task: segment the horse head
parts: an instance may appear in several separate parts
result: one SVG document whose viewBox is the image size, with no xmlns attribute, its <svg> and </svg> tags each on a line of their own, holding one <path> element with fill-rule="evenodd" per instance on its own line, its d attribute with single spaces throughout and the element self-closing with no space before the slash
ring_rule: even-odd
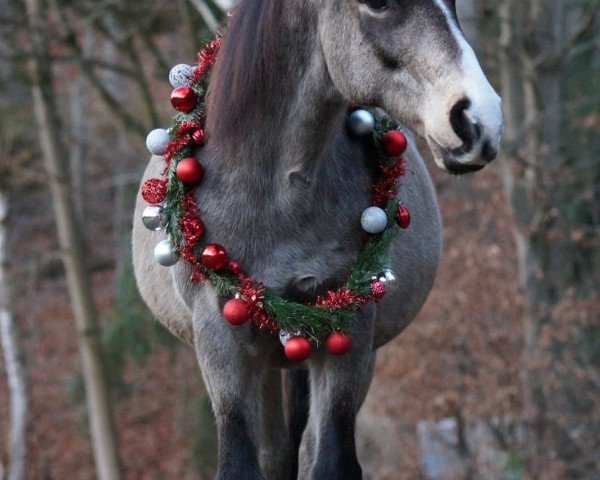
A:
<svg viewBox="0 0 600 480">
<path fill-rule="evenodd" d="M 495 158 L 498 152 L 502 135 L 501 100 L 484 75 L 473 50 L 466 40 L 459 26 L 454 0 L 348 0 L 329 2 L 314 0 L 317 4 L 319 35 L 325 62 L 334 85 L 347 99 L 356 104 L 379 107 L 426 140 L 439 167 L 453 174 L 460 174 L 479 170 Z"/>
</svg>

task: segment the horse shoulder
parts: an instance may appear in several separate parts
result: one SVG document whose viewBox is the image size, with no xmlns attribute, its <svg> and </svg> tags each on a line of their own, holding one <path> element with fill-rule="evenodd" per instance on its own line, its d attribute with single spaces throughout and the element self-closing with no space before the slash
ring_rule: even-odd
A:
<svg viewBox="0 0 600 480">
<path fill-rule="evenodd" d="M 153 251 L 156 244 L 164 238 L 164 233 L 154 232 L 147 230 L 140 220 L 146 204 L 138 193 L 136 200 L 133 228 L 132 243 L 132 254 L 135 277 L 141 295 L 155 317 L 159 321 L 173 334 L 188 345 L 193 345 L 192 315 L 175 286 L 172 269 L 161 266 L 154 260 Z M 142 184 L 149 178 L 160 177 L 164 164 L 161 157 L 153 156 L 144 173 Z"/>
<path fill-rule="evenodd" d="M 397 277 L 397 288 L 388 294 L 378 305 L 377 320 L 375 326 L 374 348 L 378 348 L 392 339 L 404 330 L 415 318 L 423 306 L 433 286 L 442 250 L 442 224 L 434 186 L 424 162 L 416 148 L 412 147 L 407 153 L 408 165 L 407 174 L 402 181 L 400 191 L 400 199 L 411 211 L 411 223 L 408 229 L 400 231 L 390 250 L 391 266 Z"/>
</svg>

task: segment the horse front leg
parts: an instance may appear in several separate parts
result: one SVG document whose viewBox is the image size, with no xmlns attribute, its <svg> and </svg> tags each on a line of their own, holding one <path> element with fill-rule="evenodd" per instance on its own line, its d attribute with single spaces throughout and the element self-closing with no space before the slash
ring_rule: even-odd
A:
<svg viewBox="0 0 600 480">
<path fill-rule="evenodd" d="M 256 383 L 252 377 L 253 359 L 249 356 L 245 345 L 248 345 L 247 332 L 243 329 L 234 329 L 226 323 L 216 309 L 213 313 L 208 313 L 206 308 L 201 306 L 194 313 L 194 341 L 198 361 L 214 411 L 218 434 L 218 465 L 217 480 L 264 480 L 259 468 L 257 457 L 256 440 L 253 436 L 252 424 L 256 421 L 256 413 L 253 408 L 256 404 Z"/>
<path fill-rule="evenodd" d="M 255 410 L 257 417 L 255 437 L 259 446 L 259 462 L 262 473 L 266 480 L 296 480 L 297 477 L 291 438 L 286 428 L 283 405 L 282 392 L 282 378 L 280 369 L 266 367 L 256 372 L 255 377 L 258 389 L 257 402 Z"/>
<path fill-rule="evenodd" d="M 373 372 L 375 354 L 372 350 L 374 307 L 370 306 L 357 315 L 356 326 L 352 334 L 353 346 L 349 353 L 340 358 L 324 353 L 313 360 L 310 367 L 311 383 L 311 400 L 309 428 L 306 433 L 306 440 L 316 442 L 312 447 L 313 452 L 311 480 L 362 480 L 362 470 L 357 458 L 355 440 L 355 431 L 356 417 L 368 391 Z"/>
</svg>

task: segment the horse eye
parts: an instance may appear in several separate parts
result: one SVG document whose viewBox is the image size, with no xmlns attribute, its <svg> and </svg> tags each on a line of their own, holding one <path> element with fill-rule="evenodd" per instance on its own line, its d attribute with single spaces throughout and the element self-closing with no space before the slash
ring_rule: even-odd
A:
<svg viewBox="0 0 600 480">
<path fill-rule="evenodd" d="M 371 9 L 375 11 L 383 11 L 387 9 L 389 5 L 387 0 L 357 0 L 360 2 L 358 3 L 363 3 L 365 4 Z"/>
</svg>

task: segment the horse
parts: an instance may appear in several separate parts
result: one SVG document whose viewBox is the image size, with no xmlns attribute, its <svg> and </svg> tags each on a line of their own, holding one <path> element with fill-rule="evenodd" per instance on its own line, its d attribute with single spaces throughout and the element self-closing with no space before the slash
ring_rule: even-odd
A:
<svg viewBox="0 0 600 480">
<path fill-rule="evenodd" d="M 361 211 L 369 205 L 372 170 L 362 140 L 347 133 L 346 116 L 357 105 L 379 109 L 401 124 L 410 141 L 407 173 L 402 182 L 402 199 L 412 209 L 412 227 L 399 233 L 388 251 L 400 287 L 378 303 L 370 302 L 356 312 L 351 335 L 353 343 L 348 355 L 334 358 L 318 346 L 309 360 L 293 363 L 283 355 L 279 338 L 250 324 L 235 328 L 223 321 L 223 300 L 209 283 L 190 283 L 191 266 L 181 262 L 169 269 L 155 263 L 152 254 L 156 236 L 139 224 L 144 202 L 137 201 L 133 234 L 133 263 L 140 293 L 157 319 L 178 338 L 193 347 L 214 411 L 218 434 L 218 480 L 358 479 L 363 478 L 355 447 L 355 419 L 369 389 L 377 349 L 401 333 L 417 315 L 432 288 L 442 248 L 441 220 L 433 184 L 415 143 L 416 136 L 426 141 L 439 168 L 456 175 L 480 170 L 497 156 L 502 134 L 501 101 L 487 79 L 459 27 L 454 0 L 241 0 L 227 24 L 208 88 L 205 124 L 208 140 L 200 154 L 205 178 L 195 191 L 209 241 L 223 244 L 246 271 L 285 298 L 308 303 L 330 288 L 344 284 L 362 246 Z M 163 159 L 153 155 L 144 175 L 144 180 L 160 174 Z"/>
</svg>

